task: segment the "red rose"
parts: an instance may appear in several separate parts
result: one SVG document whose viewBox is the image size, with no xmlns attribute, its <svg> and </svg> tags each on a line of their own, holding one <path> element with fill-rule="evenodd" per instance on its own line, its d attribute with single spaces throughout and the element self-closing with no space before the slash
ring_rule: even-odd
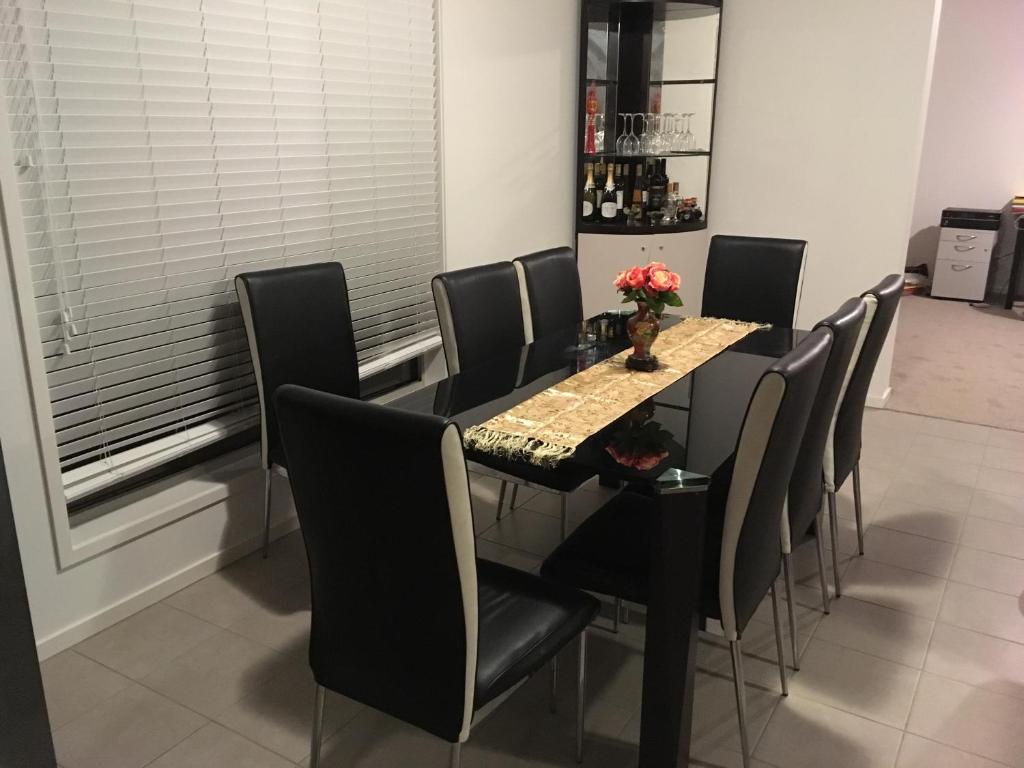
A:
<svg viewBox="0 0 1024 768">
<path fill-rule="evenodd" d="M 670 274 L 672 285 L 671 289 L 673 292 L 678 290 L 680 286 L 681 282 L 680 277 L 678 273 L 670 272 Z"/>
<path fill-rule="evenodd" d="M 646 276 L 643 269 L 635 266 L 627 271 L 625 277 L 626 285 L 634 289 L 639 289 L 643 288 L 647 280 Z"/>
<path fill-rule="evenodd" d="M 673 287 L 672 273 L 665 270 L 655 270 L 650 273 L 648 281 L 648 287 L 652 290 L 658 293 L 672 291 Z"/>
<path fill-rule="evenodd" d="M 669 271 L 667 265 L 661 262 L 650 262 L 647 266 L 643 268 L 645 274 L 649 276 L 652 272 L 657 271 Z"/>
<path fill-rule="evenodd" d="M 621 290 L 627 286 L 626 276 L 627 272 L 622 270 L 616 277 L 613 284 L 616 289 Z"/>
</svg>

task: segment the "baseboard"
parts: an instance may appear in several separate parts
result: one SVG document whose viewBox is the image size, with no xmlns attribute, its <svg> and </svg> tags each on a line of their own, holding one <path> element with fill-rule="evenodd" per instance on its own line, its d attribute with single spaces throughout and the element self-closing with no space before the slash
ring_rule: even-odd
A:
<svg viewBox="0 0 1024 768">
<path fill-rule="evenodd" d="M 108 607 L 37 641 L 37 652 L 40 660 L 46 659 L 111 626 L 253 552 L 262 547 L 262 535 L 258 534 L 226 549 L 219 551 Z M 271 538 L 275 540 L 299 528 L 297 519 L 294 515 L 272 527 Z"/>
<path fill-rule="evenodd" d="M 887 386 L 884 390 L 881 395 L 874 395 L 869 393 L 866 398 L 866 404 L 868 407 L 879 408 L 885 408 L 892 392 L 891 386 Z"/>
</svg>

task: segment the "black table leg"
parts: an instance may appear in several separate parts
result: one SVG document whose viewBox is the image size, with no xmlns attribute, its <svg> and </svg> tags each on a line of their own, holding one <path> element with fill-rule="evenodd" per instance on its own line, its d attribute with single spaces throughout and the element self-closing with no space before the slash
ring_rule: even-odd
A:
<svg viewBox="0 0 1024 768">
<path fill-rule="evenodd" d="M 692 723 L 698 624 L 698 616 L 706 517 L 706 491 L 661 494 L 658 503 L 658 519 L 652 539 L 644 660 L 639 768 L 675 768 L 688 765 Z"/>
</svg>

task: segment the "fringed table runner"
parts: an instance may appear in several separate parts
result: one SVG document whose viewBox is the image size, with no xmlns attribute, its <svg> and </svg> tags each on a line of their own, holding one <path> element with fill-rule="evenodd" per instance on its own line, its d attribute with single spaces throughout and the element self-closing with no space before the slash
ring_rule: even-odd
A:
<svg viewBox="0 0 1024 768">
<path fill-rule="evenodd" d="M 626 369 L 625 360 L 632 350 L 628 350 L 578 373 L 479 425 L 466 429 L 463 442 L 468 448 L 510 459 L 524 460 L 539 466 L 552 465 L 570 457 L 581 443 L 644 401 L 660 392 L 753 331 L 766 326 L 724 319 L 691 317 L 662 332 L 658 338 L 656 352 L 660 366 L 655 372 L 642 372 Z"/>
</svg>

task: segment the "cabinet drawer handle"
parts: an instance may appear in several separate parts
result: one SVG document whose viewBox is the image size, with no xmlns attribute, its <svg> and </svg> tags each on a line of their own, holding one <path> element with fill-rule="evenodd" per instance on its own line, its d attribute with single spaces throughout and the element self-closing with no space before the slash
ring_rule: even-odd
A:
<svg viewBox="0 0 1024 768">
<path fill-rule="evenodd" d="M 641 251 L 646 251 L 646 246 L 642 245 L 641 247 Z"/>
<path fill-rule="evenodd" d="M 976 239 L 977 235 L 961 235 L 956 235 L 956 239 L 960 241 L 967 241 L 971 240 Z"/>
<path fill-rule="evenodd" d="M 952 264 L 951 269 L 956 272 L 962 272 L 967 270 L 973 268 L 974 264 Z"/>
<path fill-rule="evenodd" d="M 954 245 L 954 249 L 959 252 L 965 252 L 974 250 L 975 246 Z"/>
</svg>

